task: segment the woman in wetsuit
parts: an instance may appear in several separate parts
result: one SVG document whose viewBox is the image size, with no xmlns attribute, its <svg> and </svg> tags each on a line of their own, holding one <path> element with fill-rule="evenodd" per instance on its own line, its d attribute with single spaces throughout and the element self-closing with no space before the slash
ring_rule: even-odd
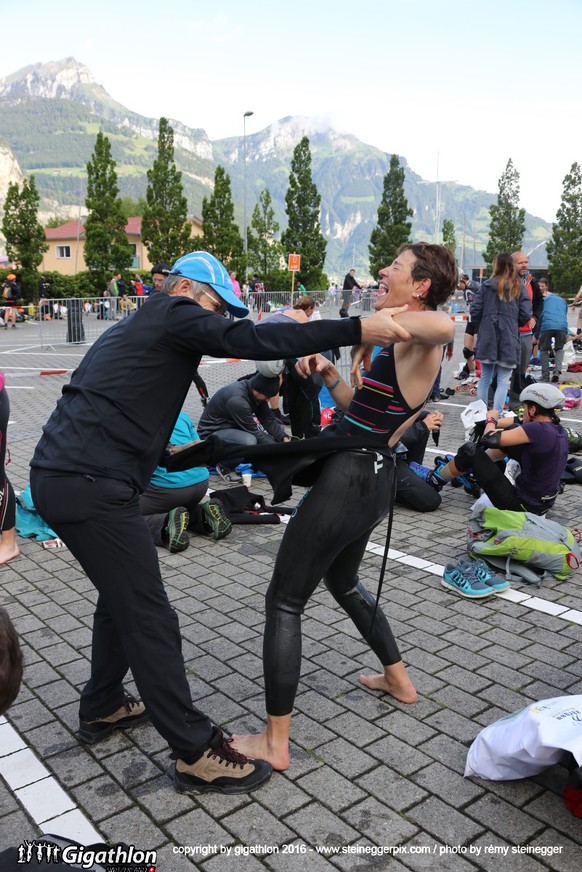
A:
<svg viewBox="0 0 582 872">
<path fill-rule="evenodd" d="M 264 734 L 233 737 L 234 747 L 252 757 L 269 760 L 276 770 L 288 768 L 291 715 L 300 675 L 301 659 L 301 616 L 305 606 L 322 578 L 332 595 L 352 619 L 383 665 L 383 673 L 359 679 L 369 688 L 385 691 L 404 703 L 414 703 L 417 694 L 407 674 L 387 619 L 379 608 L 373 621 L 375 601 L 358 580 L 358 570 L 371 532 L 388 512 L 393 491 L 394 468 L 389 449 L 419 414 L 429 394 L 440 365 L 443 345 L 451 340 L 455 329 L 448 315 L 435 310 L 456 288 L 457 270 L 453 255 L 441 246 L 422 243 L 402 246 L 393 264 L 381 271 L 380 291 L 385 293 L 376 302 L 376 309 L 387 309 L 407 334 L 378 354 L 362 382 L 359 376 L 359 363 L 370 349 L 358 352 L 351 373 L 358 386 L 355 391 L 343 381 L 333 363 L 320 356 L 304 359 L 304 372 L 320 372 L 338 407 L 346 412 L 335 433 L 353 438 L 355 449 L 328 456 L 312 488 L 304 495 L 284 534 L 267 594 L 263 657 L 268 720 Z M 357 447 L 365 440 L 366 450 Z M 368 447 L 377 442 L 378 450 Z"/>
</svg>

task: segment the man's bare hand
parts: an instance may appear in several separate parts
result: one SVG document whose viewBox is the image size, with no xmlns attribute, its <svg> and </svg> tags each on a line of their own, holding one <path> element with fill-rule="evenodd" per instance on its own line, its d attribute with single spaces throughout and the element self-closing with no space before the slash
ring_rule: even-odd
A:
<svg viewBox="0 0 582 872">
<path fill-rule="evenodd" d="M 440 430 L 444 420 L 443 414 L 439 412 L 430 412 L 424 417 L 422 422 L 425 424 L 429 431 L 436 431 Z"/>
<path fill-rule="evenodd" d="M 296 371 L 301 377 L 306 378 L 315 372 L 322 373 L 333 365 L 329 359 L 319 354 L 313 354 L 302 357 L 298 360 L 295 367 Z"/>
<path fill-rule="evenodd" d="M 412 338 L 410 333 L 394 319 L 394 316 L 407 311 L 408 305 L 403 305 L 405 306 L 382 309 L 371 316 L 361 320 L 362 340 L 362 344 L 366 344 L 379 345 L 383 347 L 391 343 L 407 341 Z"/>
</svg>

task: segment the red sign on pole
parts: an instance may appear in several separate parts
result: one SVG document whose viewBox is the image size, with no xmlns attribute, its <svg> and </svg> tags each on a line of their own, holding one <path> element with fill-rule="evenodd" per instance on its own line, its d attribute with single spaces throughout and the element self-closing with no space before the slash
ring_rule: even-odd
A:
<svg viewBox="0 0 582 872">
<path fill-rule="evenodd" d="M 300 263 L 301 257 L 297 254 L 289 254 L 288 259 L 288 271 L 300 271 Z"/>
</svg>

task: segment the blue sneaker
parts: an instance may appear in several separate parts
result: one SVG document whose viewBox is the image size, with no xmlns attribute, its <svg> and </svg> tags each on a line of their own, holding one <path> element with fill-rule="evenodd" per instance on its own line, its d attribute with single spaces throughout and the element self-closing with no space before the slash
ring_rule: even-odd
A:
<svg viewBox="0 0 582 872">
<path fill-rule="evenodd" d="M 495 589 L 480 580 L 474 571 L 472 565 L 466 566 L 461 569 L 460 565 L 449 563 L 445 565 L 443 576 L 441 583 L 443 587 L 454 590 L 464 597 L 474 599 L 487 597 L 496 593 Z"/>
<path fill-rule="evenodd" d="M 476 498 L 480 496 L 481 492 L 480 488 L 473 476 L 469 471 L 462 475 L 452 479 L 450 483 L 452 488 L 464 487 L 466 493 Z M 454 455 L 450 454 L 435 457 L 435 466 L 434 475 L 439 479 L 445 483 L 440 474 L 441 469 L 454 459 Z"/>
<path fill-rule="evenodd" d="M 474 572 L 479 580 L 488 586 L 494 589 L 495 592 L 500 592 L 510 588 L 510 583 L 506 580 L 496 575 L 490 568 L 482 558 L 474 561 L 466 560 L 459 560 L 458 565 L 462 572 L 466 570 Z"/>
</svg>

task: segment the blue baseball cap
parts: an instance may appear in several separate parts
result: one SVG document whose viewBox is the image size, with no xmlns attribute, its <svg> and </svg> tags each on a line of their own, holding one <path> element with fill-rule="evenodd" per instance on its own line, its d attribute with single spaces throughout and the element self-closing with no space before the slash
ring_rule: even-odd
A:
<svg viewBox="0 0 582 872">
<path fill-rule="evenodd" d="M 176 261 L 172 268 L 171 275 L 178 275 L 207 284 L 214 289 L 225 303 L 229 312 L 238 318 L 248 315 L 249 309 L 242 304 L 234 292 L 232 283 L 227 271 L 221 262 L 208 252 L 197 251 L 185 255 Z"/>
</svg>

